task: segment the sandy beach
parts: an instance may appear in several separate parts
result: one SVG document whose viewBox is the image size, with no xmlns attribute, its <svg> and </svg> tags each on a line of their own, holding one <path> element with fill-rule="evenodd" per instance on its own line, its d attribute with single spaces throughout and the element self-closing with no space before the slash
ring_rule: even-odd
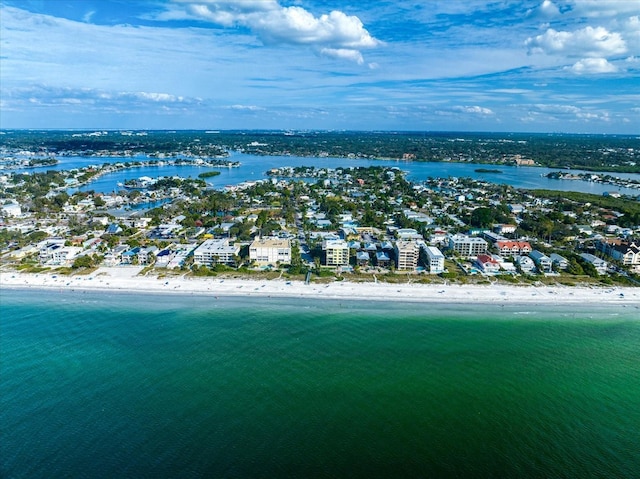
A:
<svg viewBox="0 0 640 479">
<path fill-rule="evenodd" d="M 12 288 L 37 290 L 41 289 L 66 291 L 73 290 L 194 295 L 270 297 L 380 301 L 407 301 L 431 303 L 497 303 L 594 304 L 613 303 L 619 305 L 640 306 L 640 288 L 622 287 L 516 286 L 501 284 L 483 285 L 393 284 L 380 282 L 360 283 L 346 281 L 320 284 L 281 280 L 224 279 L 217 277 L 189 277 L 183 276 L 159 278 L 154 276 L 139 276 L 140 267 L 103 267 L 88 275 L 66 276 L 45 273 L 27 274 L 14 271 L 0 271 L 0 289 L 5 291 Z"/>
</svg>

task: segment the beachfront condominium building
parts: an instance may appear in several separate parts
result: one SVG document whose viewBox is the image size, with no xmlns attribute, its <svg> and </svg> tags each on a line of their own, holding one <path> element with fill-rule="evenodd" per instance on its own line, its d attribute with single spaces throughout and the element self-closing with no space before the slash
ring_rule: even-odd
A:
<svg viewBox="0 0 640 479">
<path fill-rule="evenodd" d="M 485 254 L 487 251 L 488 243 L 483 239 L 479 237 L 474 237 L 461 234 L 450 236 L 449 243 L 449 248 L 460 256 L 466 258 L 474 258 L 481 254 Z"/>
<path fill-rule="evenodd" d="M 275 265 L 278 263 L 291 263 L 291 243 L 289 239 L 275 238 L 269 237 L 267 238 L 257 238 L 249 245 L 249 254 L 250 260 L 261 266 L 270 265 Z"/>
<path fill-rule="evenodd" d="M 426 263 L 431 274 L 439 274 L 444 272 L 444 262 L 445 258 L 441 251 L 437 247 L 429 246 L 425 246 L 424 249 L 427 259 Z"/>
<path fill-rule="evenodd" d="M 228 239 L 212 239 L 206 240 L 199 246 L 193 252 L 195 264 L 208 266 L 221 263 L 224 264 L 235 264 L 235 256 L 237 256 L 240 251 L 240 247 L 235 245 L 231 245 Z"/>
<path fill-rule="evenodd" d="M 396 242 L 395 250 L 396 256 L 396 266 L 398 270 L 414 270 L 417 268 L 420 250 L 420 247 L 416 241 L 404 240 L 400 240 Z"/>
<path fill-rule="evenodd" d="M 349 247 L 347 242 L 341 239 L 328 239 L 323 241 L 322 247 L 325 254 L 325 266 L 347 266 L 349 263 Z"/>
</svg>

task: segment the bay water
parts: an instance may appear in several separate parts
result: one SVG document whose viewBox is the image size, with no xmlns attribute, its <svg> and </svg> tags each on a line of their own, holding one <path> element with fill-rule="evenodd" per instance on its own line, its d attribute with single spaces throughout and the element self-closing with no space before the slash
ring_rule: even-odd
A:
<svg viewBox="0 0 640 479">
<path fill-rule="evenodd" d="M 280 298 L 221 298 L 193 296 L 3 290 L 0 295 L 0 476 L 4 478 L 77 477 L 494 477 L 615 478 L 640 477 L 640 310 L 634 307 L 515 305 L 504 306 L 284 299 Z"/>
</svg>

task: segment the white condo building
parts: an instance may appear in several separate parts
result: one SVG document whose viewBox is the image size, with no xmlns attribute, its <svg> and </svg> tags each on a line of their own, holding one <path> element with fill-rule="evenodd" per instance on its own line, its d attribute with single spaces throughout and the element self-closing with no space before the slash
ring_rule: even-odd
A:
<svg viewBox="0 0 640 479">
<path fill-rule="evenodd" d="M 291 243 L 289 239 L 273 238 L 258 238 L 252 242 L 249 248 L 249 254 L 250 260 L 255 262 L 259 265 L 264 265 L 282 263 L 291 263 Z"/>
<path fill-rule="evenodd" d="M 479 237 L 473 237 L 460 234 L 450 236 L 449 242 L 449 246 L 451 249 L 462 257 L 469 258 L 476 257 L 480 254 L 484 254 L 487 252 L 488 244 L 485 240 Z"/>
<path fill-rule="evenodd" d="M 325 266 L 347 266 L 349 263 L 349 250 L 348 243 L 341 239 L 331 239 L 323 241 L 322 247 L 326 255 Z"/>
<path fill-rule="evenodd" d="M 415 270 L 418 264 L 420 249 L 420 247 L 416 241 L 402 240 L 398 240 L 395 248 L 396 256 L 396 265 L 398 270 Z"/>
<path fill-rule="evenodd" d="M 228 264 L 234 264 L 234 258 L 240 251 L 240 247 L 230 244 L 228 239 L 209 239 L 204 242 L 194 250 L 194 263 L 201 265 L 210 265 L 219 263 Z"/>
<path fill-rule="evenodd" d="M 445 258 L 442 252 L 438 248 L 431 246 L 424 247 L 427 258 L 427 264 L 430 274 L 438 274 L 444 272 L 444 264 Z"/>
</svg>

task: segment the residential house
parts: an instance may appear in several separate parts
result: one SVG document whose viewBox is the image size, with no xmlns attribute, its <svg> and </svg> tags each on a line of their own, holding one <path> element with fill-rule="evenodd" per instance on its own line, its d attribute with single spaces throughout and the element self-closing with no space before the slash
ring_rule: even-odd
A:
<svg viewBox="0 0 640 479">
<path fill-rule="evenodd" d="M 141 249 L 140 247 L 136 247 L 124 252 L 123 252 L 121 257 L 122 259 L 121 263 L 124 264 L 134 264 L 139 261 L 138 254 Z"/>
<path fill-rule="evenodd" d="M 153 258 L 158 250 L 158 246 L 150 246 L 145 248 L 141 248 L 138 252 L 138 258 L 139 264 L 144 265 L 150 264 Z"/>
<path fill-rule="evenodd" d="M 530 273 L 534 271 L 535 269 L 535 264 L 533 260 L 528 256 L 519 256 L 515 257 L 516 262 L 524 273 Z"/>
<path fill-rule="evenodd" d="M 500 264 L 493 256 L 486 254 L 481 254 L 476 257 L 475 263 L 480 269 L 483 273 L 488 274 L 497 274 L 500 270 Z"/>
<path fill-rule="evenodd" d="M 117 246 L 110 251 L 105 255 L 104 260 L 105 265 L 110 266 L 115 266 L 120 265 L 123 261 L 123 254 L 131 248 L 127 245 L 123 244 Z"/>
<path fill-rule="evenodd" d="M 378 267 L 385 268 L 389 266 L 391 261 L 389 254 L 384 251 L 381 251 L 376 253 L 376 264 Z"/>
<path fill-rule="evenodd" d="M 534 250 L 529 253 L 529 257 L 531 257 L 536 265 L 538 269 L 541 273 L 551 273 L 553 270 L 553 261 L 545 254 L 537 250 Z"/>
<path fill-rule="evenodd" d="M 175 257 L 175 252 L 169 248 L 165 248 L 157 253 L 156 256 L 155 267 L 166 268 L 171 261 Z"/>
<path fill-rule="evenodd" d="M 369 264 L 370 258 L 368 252 L 364 251 L 358 251 L 356 254 L 356 260 L 358 265 L 361 266 L 365 266 Z"/>
<path fill-rule="evenodd" d="M 591 254 L 587 253 L 581 253 L 580 256 L 582 259 L 592 264 L 595 268 L 599 275 L 603 275 L 607 273 L 608 265 L 606 261 Z"/>
<path fill-rule="evenodd" d="M 431 235 L 429 241 L 430 245 L 438 247 L 441 246 L 445 246 L 449 244 L 448 234 L 444 231 L 439 229 L 435 229 Z"/>
<path fill-rule="evenodd" d="M 39 250 L 39 256 L 40 262 L 44 264 L 57 265 L 70 266 L 78 255 L 83 251 L 82 247 L 66 246 L 62 243 L 49 243 Z"/>
<path fill-rule="evenodd" d="M 556 253 L 550 253 L 549 257 L 554 265 L 555 265 L 557 269 L 562 270 L 564 270 L 568 268 L 569 263 L 567 259 L 560 255 Z"/>
<path fill-rule="evenodd" d="M 59 238 L 50 238 L 38 244 L 39 256 L 39 260 L 41 263 L 45 263 L 51 260 L 55 251 L 63 247 L 66 240 Z"/>
</svg>

